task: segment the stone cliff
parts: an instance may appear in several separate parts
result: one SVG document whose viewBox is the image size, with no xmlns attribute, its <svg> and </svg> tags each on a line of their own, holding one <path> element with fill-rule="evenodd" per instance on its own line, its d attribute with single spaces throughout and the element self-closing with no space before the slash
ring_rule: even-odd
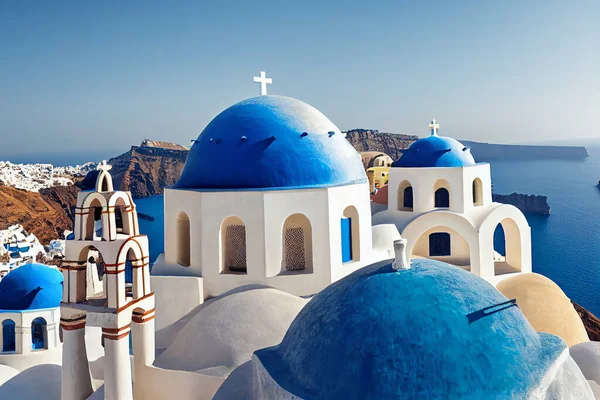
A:
<svg viewBox="0 0 600 400">
<path fill-rule="evenodd" d="M 588 334 L 589 339 L 592 341 L 600 341 L 600 319 L 591 313 L 581 306 L 573 302 L 572 304 L 582 320 Z"/>
<path fill-rule="evenodd" d="M 61 238 L 64 230 L 72 230 L 73 207 L 76 203 L 76 199 L 79 188 L 74 186 L 56 187 L 40 190 L 40 192 L 30 192 L 13 188 L 8 186 L 0 185 L 0 227 L 7 227 L 14 224 L 21 224 L 27 231 L 36 235 L 42 244 L 47 245 L 52 239 Z"/>
<path fill-rule="evenodd" d="M 358 152 L 365 152 L 369 151 L 385 153 L 391 157 L 394 161 L 400 158 L 401 154 L 400 150 L 407 149 L 412 143 L 418 139 L 418 136 L 414 135 L 387 133 L 379 132 L 378 130 L 356 129 L 346 131 L 346 138 Z"/>
<path fill-rule="evenodd" d="M 185 149 L 177 149 L 149 146 L 133 146 L 129 151 L 109 160 L 109 164 L 113 167 L 111 171 L 115 188 L 126 191 L 131 191 L 134 198 L 142 198 L 163 193 L 163 188 L 172 185 L 179 179 L 189 151 Z"/>
<path fill-rule="evenodd" d="M 516 207 L 524 213 L 527 214 L 550 215 L 551 209 L 547 201 L 547 197 L 545 196 L 526 195 L 524 194 L 513 193 L 509 195 L 493 194 L 493 201 L 505 204 L 510 204 Z"/>
</svg>

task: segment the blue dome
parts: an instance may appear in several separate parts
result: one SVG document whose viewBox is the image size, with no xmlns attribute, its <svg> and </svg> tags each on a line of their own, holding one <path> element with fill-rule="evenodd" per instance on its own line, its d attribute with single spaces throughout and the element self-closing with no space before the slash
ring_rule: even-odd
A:
<svg viewBox="0 0 600 400">
<path fill-rule="evenodd" d="M 403 151 L 402 155 L 397 161 L 393 163 L 392 167 L 404 167 L 408 168 L 421 167 L 461 167 L 475 165 L 476 163 L 468 148 L 453 138 L 443 137 L 432 135 L 415 141 L 408 149 Z"/>
<path fill-rule="evenodd" d="M 280 345 L 257 351 L 256 355 L 267 371 L 282 388 L 301 398 L 337 399 L 462 398 L 480 399 L 495 398 L 524 398 L 537 386 L 548 369 L 567 347 L 560 338 L 548 334 L 536 333 L 518 308 L 506 303 L 507 299 L 486 281 L 459 268 L 432 260 L 413 260 L 412 269 L 395 272 L 388 261 L 366 267 L 331 285 L 318 294 L 306 305 L 293 322 Z"/>
<path fill-rule="evenodd" d="M 63 275 L 58 269 L 39 264 L 26 264 L 9 272 L 0 282 L 0 309 L 7 310 L 30 310 L 37 309 L 54 308 L 59 306 L 62 299 L 63 281 Z"/>
<path fill-rule="evenodd" d="M 245 100 L 230 107 L 214 118 L 199 136 L 191 149 L 181 177 L 174 187 L 184 189 L 214 189 L 218 190 L 319 187 L 334 186 L 365 182 L 367 178 L 359 155 L 336 126 L 320 112 L 311 106 L 298 100 L 280 96 L 261 96 Z"/>
</svg>

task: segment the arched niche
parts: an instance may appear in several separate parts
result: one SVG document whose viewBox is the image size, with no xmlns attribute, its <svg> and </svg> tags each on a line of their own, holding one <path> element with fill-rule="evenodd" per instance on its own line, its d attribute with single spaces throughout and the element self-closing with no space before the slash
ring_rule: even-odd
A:
<svg viewBox="0 0 600 400">
<path fill-rule="evenodd" d="M 473 205 L 476 206 L 482 206 L 483 204 L 483 186 L 482 182 L 480 178 L 475 178 L 473 181 L 472 185 Z"/>
<path fill-rule="evenodd" d="M 243 221 L 238 217 L 234 216 L 230 216 L 223 221 L 221 225 L 221 273 L 247 274 L 247 240 L 246 227 Z"/>
<path fill-rule="evenodd" d="M 414 193 L 413 188 L 411 184 L 408 180 L 404 180 L 399 184 L 397 191 L 397 207 L 398 211 L 413 211 L 414 203 Z"/>
<path fill-rule="evenodd" d="M 180 212 L 177 218 L 176 237 L 177 248 L 176 246 L 177 258 L 177 263 L 188 268 L 191 264 L 191 227 L 190 220 L 188 216 L 185 212 Z"/>
<path fill-rule="evenodd" d="M 312 237 L 312 228 L 309 219 L 303 214 L 293 214 L 286 219 L 283 225 L 282 236 L 282 273 L 312 273 L 313 268 Z"/>
</svg>

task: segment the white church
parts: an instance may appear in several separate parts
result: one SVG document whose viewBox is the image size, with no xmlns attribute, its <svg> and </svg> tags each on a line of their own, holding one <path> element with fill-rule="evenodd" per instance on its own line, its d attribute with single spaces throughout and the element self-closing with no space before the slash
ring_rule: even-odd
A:
<svg viewBox="0 0 600 400">
<path fill-rule="evenodd" d="M 422 307 L 436 312 L 435 317 L 479 337 L 494 337 L 486 345 L 503 360 L 531 360 L 527 352 L 545 342 L 552 351 L 535 359 L 537 369 L 527 375 L 527 388 L 515 384 L 522 393 L 553 393 L 565 387 L 579 399 L 592 399 L 588 385 L 557 337 L 540 339 L 516 308 L 489 317 L 472 329 L 462 326 L 467 323 L 462 309 L 471 305 L 464 295 L 484 305 L 506 299 L 490 285 L 510 276 L 531 272 L 531 242 L 528 221 L 515 207 L 492 203 L 490 165 L 475 162 L 468 149 L 453 139 L 440 137 L 435 119 L 430 125 L 431 135 L 414 143 L 390 169 L 387 207 L 373 215 L 367 178 L 360 156 L 331 121 L 316 109 L 294 98 L 266 95 L 266 84 L 272 81 L 261 72 L 261 96 L 245 100 L 224 110 L 208 124 L 193 144 L 180 179 L 164 193 L 164 250 L 150 271 L 147 236 L 140 232 L 135 203 L 128 192 L 114 190 L 109 164 L 103 163 L 84 182 L 84 189 L 78 196 L 73 235 L 65 241 L 65 259 L 61 265 L 62 277 L 53 287 L 63 287 L 59 311 L 53 301 L 52 322 L 60 318 L 60 338 L 54 326 L 27 340 L 27 351 L 44 337 L 45 347 L 63 350 L 58 385 L 48 377 L 49 369 L 25 370 L 9 381 L 0 367 L 0 394 L 24 399 L 43 384 L 48 398 L 67 400 L 195 399 L 308 398 L 284 374 L 285 363 L 300 365 L 296 358 L 306 354 L 309 359 L 325 348 L 324 358 L 344 366 L 388 359 L 388 351 L 363 336 L 339 353 L 337 348 L 355 332 L 371 330 L 374 309 L 381 308 L 381 340 L 391 343 L 398 333 L 413 338 L 424 336 L 439 326 L 423 324 L 402 324 L 403 333 L 395 325 L 399 317 L 410 318 Z M 332 364 L 300 372 L 306 383 L 335 392 L 335 386 L 323 385 L 314 371 L 332 371 Z M 487 352 L 463 360 L 465 372 L 484 364 L 492 371 L 497 358 L 487 359 Z M 506 257 L 493 251 L 493 234 L 498 223 L 505 227 Z M 430 341 L 401 346 L 427 354 L 439 354 L 434 335 Z M 397 293 L 410 297 L 410 289 L 419 285 L 421 301 L 396 308 Z M 100 330 L 104 357 L 93 362 L 88 354 L 91 341 L 98 347 L 99 337 L 90 335 L 90 329 Z M 378 393 L 399 393 L 401 379 L 376 384 L 378 374 L 372 374 Z M 436 310 L 437 295 L 456 298 L 457 308 Z M 458 294 L 444 280 L 456 278 L 473 286 Z M 408 380 L 402 381 L 411 388 L 436 386 Z M 90 254 L 103 258 L 101 271 L 90 259 Z M 496 345 L 498 340 L 521 343 L 521 347 Z M 321 336 L 310 337 L 313 328 L 328 331 Z M 369 347 L 367 360 L 359 353 L 364 345 Z M 304 339 L 293 338 L 298 330 L 308 335 Z M 456 369 L 440 364 L 451 375 Z M 346 375 L 335 378 L 360 382 Z M 343 369 L 352 375 L 357 371 L 353 367 Z M 565 384 L 561 374 L 574 378 Z M 460 333 L 456 346 L 465 345 Z M 505 348 L 510 350 L 509 358 L 503 358 Z M 491 323 L 508 328 L 495 330 Z M 481 390 L 474 378 L 473 390 Z"/>
<path fill-rule="evenodd" d="M 376 213 L 373 217 L 373 224 L 395 224 L 404 239 L 408 240 L 407 252 L 409 257 L 430 258 L 458 266 L 471 272 L 494 284 L 515 274 L 532 272 L 530 227 L 523 213 L 514 206 L 492 202 L 491 166 L 487 163 L 476 163 L 469 149 L 456 140 L 438 135 L 439 125 L 434 119 L 429 126 L 430 136 L 415 141 L 391 167 L 387 192 L 387 209 Z M 494 251 L 494 233 L 498 224 L 503 228 L 505 240 L 505 256 Z"/>
</svg>

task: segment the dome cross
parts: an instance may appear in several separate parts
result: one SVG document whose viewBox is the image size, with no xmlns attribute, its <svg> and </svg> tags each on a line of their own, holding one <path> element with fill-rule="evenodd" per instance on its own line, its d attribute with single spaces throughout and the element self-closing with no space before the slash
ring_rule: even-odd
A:
<svg viewBox="0 0 600 400">
<path fill-rule="evenodd" d="M 429 127 L 431 134 L 431 136 L 436 136 L 438 135 L 439 125 L 435 119 L 433 119 L 430 124 Z"/>
<path fill-rule="evenodd" d="M 260 76 L 258 77 L 254 77 L 254 83 L 260 83 L 261 87 L 261 95 L 267 95 L 267 84 L 272 84 L 272 78 L 267 78 L 266 75 L 265 71 L 260 71 Z"/>
</svg>

